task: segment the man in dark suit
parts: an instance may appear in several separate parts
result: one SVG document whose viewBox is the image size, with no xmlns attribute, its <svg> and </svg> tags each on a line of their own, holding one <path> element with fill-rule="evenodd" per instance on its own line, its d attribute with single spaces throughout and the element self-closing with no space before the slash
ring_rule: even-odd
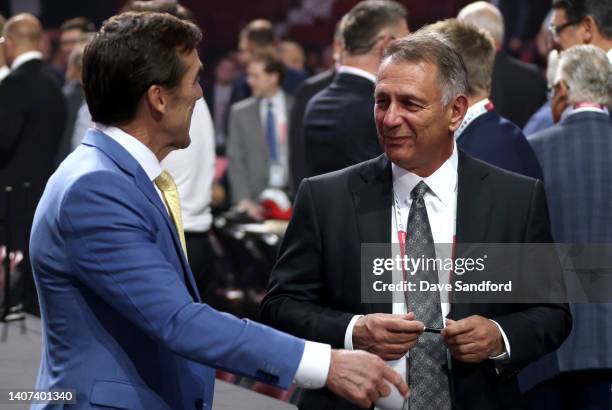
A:
<svg viewBox="0 0 612 410">
<path fill-rule="evenodd" d="M 380 358 L 365 352 L 337 352 L 324 345 L 305 341 L 253 322 L 220 313 L 201 301 L 187 258 L 180 200 L 174 180 L 159 164 L 173 150 L 189 147 L 191 114 L 203 93 L 197 79 L 202 67 L 196 48 L 202 34 L 196 25 L 165 13 L 127 13 L 110 18 L 85 50 L 83 67 L 85 92 L 95 126 L 49 180 L 37 209 L 32 230 L 32 263 L 41 302 L 44 336 L 42 359 L 36 388 L 43 390 L 75 388 L 79 408 L 170 409 L 212 409 L 216 368 L 222 368 L 286 389 L 294 381 L 305 388 L 326 385 L 363 406 L 389 392 L 382 379 L 390 379 L 407 395 L 408 387 Z M 57 406 L 42 404 L 41 410 Z"/>
<path fill-rule="evenodd" d="M 27 235 L 32 222 L 34 208 L 54 167 L 54 160 L 66 122 L 67 112 L 66 103 L 59 85 L 51 71 L 42 60 L 42 55 L 39 49 L 43 29 L 37 18 L 29 14 L 20 14 L 11 18 L 4 27 L 4 49 L 11 72 L 0 85 L 0 186 L 4 192 L 4 186 L 13 186 L 10 221 L 13 237 L 13 246 L 27 252 Z M 36 311 L 36 294 L 30 278 L 27 257 L 24 268 L 24 303 L 27 310 Z M 0 214 L 3 218 L 7 213 L 6 202 L 3 197 L 0 201 Z M 24 187 L 29 183 L 29 189 Z"/>
<path fill-rule="evenodd" d="M 370 0 L 358 3 L 344 18 L 340 28 L 343 41 L 342 65 L 337 69 L 337 74 L 332 83 L 311 99 L 307 106 L 304 118 L 304 144 L 307 175 L 311 176 L 337 170 L 379 156 L 382 151 L 376 139 L 376 132 L 372 114 L 375 74 L 381 60 L 382 52 L 392 40 L 408 34 L 407 15 L 405 8 L 394 2 L 383 0 Z"/>
<path fill-rule="evenodd" d="M 488 99 L 491 87 L 491 74 L 495 57 L 494 41 L 487 33 L 470 23 L 460 21 L 456 19 L 450 19 L 428 26 L 427 30 L 444 34 L 462 57 L 468 71 L 468 91 L 467 95 L 469 107 L 464 119 L 454 135 L 459 148 L 474 157 L 504 169 L 535 178 L 542 179 L 542 173 L 537 158 L 522 132 L 515 124 L 500 116 L 494 111 L 494 104 Z"/>
<path fill-rule="evenodd" d="M 335 68 L 325 71 L 306 80 L 297 90 L 294 97 L 294 103 L 291 110 L 290 117 L 289 140 L 289 161 L 291 181 L 291 189 L 292 193 L 296 192 L 303 178 L 307 176 L 307 166 L 305 157 L 304 138 L 303 132 L 304 116 L 308 102 L 312 99 L 312 97 L 331 84 L 336 74 Z"/>
<path fill-rule="evenodd" d="M 555 78 L 551 105 L 557 125 L 532 135 L 529 140 L 542 164 L 545 188 L 549 202 L 553 236 L 557 242 L 573 244 L 603 244 L 612 242 L 612 199 L 609 194 L 609 183 L 612 172 L 612 161 L 609 155 L 612 149 L 612 121 L 605 106 L 611 104 L 612 88 L 612 68 L 603 51 L 595 46 L 579 45 L 560 53 L 559 69 Z M 612 337 L 612 330 L 608 324 L 612 322 L 612 304 L 572 304 L 575 327 L 560 349 L 532 367 L 530 384 L 548 379 L 528 393 L 532 409 L 552 408 L 591 409 L 606 408 L 612 401 L 612 349 L 609 342 Z"/>
<path fill-rule="evenodd" d="M 458 13 L 458 19 L 469 22 L 486 31 L 493 37 L 497 51 L 492 76 L 491 99 L 495 105 L 497 113 L 508 119 L 521 128 L 526 124 L 530 117 L 546 100 L 546 81 L 536 66 L 522 62 L 507 55 L 501 48 L 504 41 L 504 18 L 496 7 L 484 0 L 469 4 Z"/>
<path fill-rule="evenodd" d="M 378 72 L 374 113 L 380 143 L 386 153 L 376 158 L 340 171 L 304 180 L 296 198 L 293 217 L 288 228 L 260 311 L 264 321 L 288 332 L 343 347 L 367 350 L 389 360 L 393 367 L 406 376 L 411 388 L 410 404 L 398 397 L 377 403 L 378 408 L 393 409 L 451 409 L 520 408 L 522 403 L 515 376 L 521 368 L 560 345 L 571 329 L 571 317 L 566 304 L 451 304 L 443 334 L 423 333 L 423 325 L 441 327 L 449 309 L 437 292 L 415 292 L 406 297 L 406 303 L 363 304 L 359 278 L 361 246 L 368 243 L 399 243 L 406 255 L 433 243 L 461 243 L 552 242 L 542 181 L 513 174 L 479 161 L 456 149 L 453 136 L 467 109 L 467 73 L 459 55 L 435 34 L 417 33 L 392 43 Z M 325 390 L 304 393 L 301 408 L 351 409 L 355 407 Z M 447 352 L 453 356 L 447 364 Z"/>
<path fill-rule="evenodd" d="M 306 107 L 312 97 L 331 84 L 335 76 L 337 67 L 341 64 L 342 58 L 342 34 L 340 28 L 342 22 L 337 22 L 332 46 L 333 50 L 334 67 L 316 75 L 304 81 L 296 91 L 294 97 L 294 101 L 290 115 L 289 142 L 289 160 L 291 183 L 291 194 L 294 196 L 303 178 L 307 176 L 307 167 L 305 158 L 303 126 Z"/>
</svg>

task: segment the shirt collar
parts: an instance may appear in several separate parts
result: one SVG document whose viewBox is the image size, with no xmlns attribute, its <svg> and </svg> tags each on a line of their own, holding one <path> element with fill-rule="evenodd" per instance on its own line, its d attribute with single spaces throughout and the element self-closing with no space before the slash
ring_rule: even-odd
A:
<svg viewBox="0 0 612 410">
<path fill-rule="evenodd" d="M 585 107 L 575 108 L 571 105 L 570 105 L 562 112 L 561 117 L 561 121 L 562 121 L 571 116 L 582 112 L 594 112 L 609 115 L 609 110 L 605 107 L 602 109 L 595 107 Z"/>
<path fill-rule="evenodd" d="M 359 68 L 351 66 L 342 65 L 338 68 L 337 72 L 340 73 L 345 73 L 355 75 L 369 80 L 373 83 L 376 83 L 376 76 L 373 74 L 369 72 Z"/>
<path fill-rule="evenodd" d="M 607 52 L 607 56 L 611 63 L 612 63 L 612 48 Z"/>
<path fill-rule="evenodd" d="M 263 98 L 262 100 L 263 104 L 262 105 L 266 107 L 267 107 L 268 103 L 271 102 L 273 107 L 276 109 L 282 105 L 283 104 L 284 104 L 285 99 L 284 94 L 280 89 L 273 97 L 269 98 Z"/>
<path fill-rule="evenodd" d="M 468 108 L 462 122 L 454 134 L 454 138 L 458 139 L 464 131 L 474 120 L 488 112 L 490 108 L 491 101 L 487 98 L 485 98 L 475 103 Z"/>
<path fill-rule="evenodd" d="M 161 173 L 162 169 L 160 164 L 153 152 L 145 145 L 134 137 L 119 128 L 111 126 L 107 126 L 97 123 L 96 122 L 95 128 L 107 135 L 123 147 L 139 164 L 144 170 L 151 181 L 155 180 Z"/>
<path fill-rule="evenodd" d="M 450 203 L 456 192 L 457 182 L 458 156 L 456 143 L 453 143 L 453 151 L 450 157 L 433 173 L 430 176 L 423 178 L 392 163 L 393 185 L 399 200 L 409 198 L 412 190 L 421 180 L 425 182 L 433 193 L 445 206 Z"/>
<path fill-rule="evenodd" d="M 27 62 L 35 59 L 42 60 L 43 56 L 41 52 L 37 51 L 30 51 L 22 54 L 15 58 L 11 66 L 11 71 L 15 70 L 22 65 Z"/>
</svg>

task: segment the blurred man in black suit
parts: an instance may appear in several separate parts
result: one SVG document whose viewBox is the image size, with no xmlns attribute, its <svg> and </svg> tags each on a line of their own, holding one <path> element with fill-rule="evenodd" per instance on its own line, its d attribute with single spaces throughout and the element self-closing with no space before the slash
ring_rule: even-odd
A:
<svg viewBox="0 0 612 410">
<path fill-rule="evenodd" d="M 337 67 L 341 64 L 342 44 L 342 40 L 340 28 L 340 22 L 338 22 L 335 29 L 333 44 L 332 43 L 333 53 L 334 67 L 331 68 L 308 79 L 301 84 L 296 91 L 290 115 L 289 143 L 290 188 L 292 196 L 296 193 L 301 181 L 307 174 L 307 170 L 305 161 L 303 127 L 306 107 L 311 98 L 325 88 L 330 85 L 336 74 Z"/>
<path fill-rule="evenodd" d="M 408 35 L 407 13 L 404 7 L 398 3 L 386 0 L 370 0 L 359 3 L 351 9 L 341 22 L 342 46 L 342 65 L 338 68 L 336 76 L 331 84 L 311 99 L 307 106 L 304 122 L 304 141 L 307 177 L 337 170 L 375 157 L 383 153 L 376 138 L 376 131 L 372 115 L 375 74 L 380 64 L 383 52 L 392 40 Z"/>
<path fill-rule="evenodd" d="M 13 245 L 22 250 L 27 252 L 27 240 L 33 216 L 33 211 L 53 170 L 53 163 L 66 122 L 67 114 L 66 103 L 59 85 L 50 69 L 43 61 L 39 46 L 42 34 L 42 27 L 37 18 L 30 14 L 20 14 L 9 19 L 3 30 L 3 45 L 7 61 L 12 71 L 0 85 L 0 187 L 13 186 L 10 224 L 14 240 Z M 27 278 L 24 297 L 25 307 L 35 311 L 36 295 L 31 278 Z M 6 201 L 0 199 L 0 215 L 6 215 Z M 29 276 L 29 270 L 26 266 L 24 275 Z M 25 184 L 29 184 L 29 189 L 24 188 Z M 23 260 L 27 263 L 27 257 Z"/>
<path fill-rule="evenodd" d="M 469 22 L 486 31 L 493 37 L 497 51 L 492 77 L 491 99 L 495 105 L 497 112 L 517 125 L 522 128 L 530 118 L 546 100 L 546 93 L 547 85 L 545 79 L 536 66 L 522 62 L 507 55 L 501 48 L 504 41 L 504 23 L 503 16 L 496 7 L 486 1 L 478 1 L 467 6 L 459 12 L 458 19 Z"/>
</svg>

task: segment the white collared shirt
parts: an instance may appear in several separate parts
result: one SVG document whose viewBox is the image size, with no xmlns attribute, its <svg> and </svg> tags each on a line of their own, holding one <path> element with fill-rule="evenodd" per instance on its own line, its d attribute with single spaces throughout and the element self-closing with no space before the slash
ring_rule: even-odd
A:
<svg viewBox="0 0 612 410">
<path fill-rule="evenodd" d="M 0 67 L 0 84 L 11 72 L 8 66 L 4 65 L 5 66 Z"/>
<path fill-rule="evenodd" d="M 36 60 L 34 59 L 42 60 L 43 56 L 41 52 L 37 51 L 30 51 L 22 54 L 15 58 L 10 68 L 12 72 L 25 63 L 31 60 Z"/>
<path fill-rule="evenodd" d="M 570 116 L 583 112 L 594 112 L 609 115 L 609 110 L 605 107 L 601 108 L 589 106 L 584 107 L 574 108 L 571 104 L 562 112 L 561 117 L 561 121 Z"/>
<path fill-rule="evenodd" d="M 351 66 L 341 65 L 337 70 L 338 73 L 346 73 L 361 77 L 371 81 L 372 83 L 376 83 L 376 76 L 373 74 L 365 70 L 355 67 Z"/>
<path fill-rule="evenodd" d="M 401 216 L 407 220 L 409 211 L 412 201 L 410 194 L 412 190 L 420 181 L 424 181 L 430 189 L 425 195 L 424 199 L 433 238 L 435 244 L 453 244 L 456 224 L 458 169 L 458 151 L 455 143 L 450 157 L 430 176 L 423 178 L 392 163 L 393 190 L 405 212 Z M 392 395 L 381 399 L 377 402 L 377 409 L 401 409 L 404 401 L 396 390 L 392 388 Z M 389 366 L 399 373 L 405 380 L 406 374 L 406 359 L 409 355 L 409 351 L 403 358 L 388 362 Z M 355 315 L 349 324 L 345 336 L 345 348 L 353 350 L 352 335 L 355 324 L 361 315 Z M 391 243 L 399 244 L 395 207 L 390 208 L 391 216 Z M 504 353 L 494 358 L 496 360 L 504 360 L 509 357 L 510 349 L 507 337 L 497 322 L 493 321 L 498 327 L 502 335 L 506 349 Z M 407 313 L 407 306 L 405 302 L 392 303 L 392 313 L 400 315 Z M 450 305 L 446 302 L 447 294 L 441 293 L 441 306 L 442 320 L 449 312 Z M 438 272 L 441 283 L 447 283 L 448 271 Z M 448 252 L 452 251 L 448 246 Z M 394 283 L 398 281 L 394 277 Z"/>
<path fill-rule="evenodd" d="M 487 113 L 490 110 L 486 107 L 491 101 L 487 98 L 479 101 L 469 107 L 468 108 L 462 122 L 454 134 L 455 141 L 457 140 L 468 126 L 475 120 L 479 117 Z"/>
<path fill-rule="evenodd" d="M 612 63 L 612 47 L 609 51 L 608 49 L 607 56 L 608 58 L 611 63 Z"/>
<path fill-rule="evenodd" d="M 294 378 L 296 383 L 301 387 L 310 388 L 320 388 L 325 385 L 331 361 L 331 345 L 308 341 L 305 341 L 304 351 Z M 138 140 L 117 127 L 107 126 L 100 124 L 95 124 L 96 128 L 110 137 L 125 149 L 139 164 L 143 169 L 151 181 L 161 174 L 162 170 L 161 166 L 155 155 L 148 147 Z M 157 187 L 153 183 L 160 198 L 163 198 Z"/>
</svg>

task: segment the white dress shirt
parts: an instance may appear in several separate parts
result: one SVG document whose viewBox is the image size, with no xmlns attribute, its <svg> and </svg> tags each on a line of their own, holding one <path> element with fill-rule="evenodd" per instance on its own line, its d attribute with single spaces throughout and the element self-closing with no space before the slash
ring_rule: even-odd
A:
<svg viewBox="0 0 612 410">
<path fill-rule="evenodd" d="M 338 73 L 346 73 L 361 77 L 366 79 L 374 83 L 376 82 L 376 76 L 373 74 L 365 70 L 355 67 L 351 66 L 341 65 L 337 70 Z"/>
<path fill-rule="evenodd" d="M 450 257 L 451 245 L 454 241 L 456 222 L 458 167 L 458 156 L 456 144 L 451 155 L 444 164 L 428 177 L 423 178 L 392 163 L 393 189 L 401 208 L 400 212 L 402 220 L 407 221 L 412 200 L 410 194 L 412 190 L 420 181 L 424 181 L 430 189 L 424 196 L 424 200 L 431 228 L 433 238 L 435 245 L 450 244 L 443 247 L 436 246 L 436 251 L 447 251 L 449 255 L 435 255 L 439 258 Z M 377 403 L 377 409 L 402 409 L 404 400 L 393 387 L 391 396 L 380 399 Z M 406 359 L 409 355 L 408 351 L 404 357 L 387 363 L 405 379 L 406 375 Z M 353 349 L 352 336 L 354 325 L 361 315 L 356 315 L 352 319 L 347 328 L 345 335 L 345 349 Z M 395 206 L 390 209 L 391 215 L 391 243 L 398 244 L 398 235 Z M 502 335 L 506 349 L 504 353 L 491 359 L 498 360 L 504 360 L 508 358 L 510 353 L 510 347 L 507 337 L 499 325 L 493 321 L 498 327 Z M 400 315 L 408 313 L 406 302 L 392 303 L 392 313 Z M 441 292 L 441 310 L 443 320 L 449 312 L 450 306 L 445 292 Z M 438 271 L 440 283 L 448 283 L 449 271 Z M 398 283 L 401 279 L 401 272 L 394 272 L 394 283 Z"/>
<path fill-rule="evenodd" d="M 25 63 L 29 61 L 37 59 L 38 60 L 42 60 L 43 56 L 41 52 L 37 51 L 30 51 L 22 54 L 15 58 L 10 67 L 11 71 L 13 71 Z"/>
<path fill-rule="evenodd" d="M 305 341 L 305 348 L 297 370 L 294 379 L 299 386 L 307 388 L 320 388 L 325 385 L 331 361 L 331 346 L 315 342 Z M 151 181 L 161 174 L 162 168 L 154 153 L 148 147 L 138 140 L 120 129 L 115 127 L 96 124 L 96 128 L 110 137 L 125 149 L 139 164 L 143 169 Z M 153 184 L 158 194 L 164 203 L 161 193 L 154 183 Z"/>
<path fill-rule="evenodd" d="M 485 98 L 475 103 L 468 108 L 462 122 L 458 128 L 454 133 L 455 140 L 457 140 L 466 128 L 475 120 L 489 111 L 488 107 L 486 106 L 492 102 L 487 98 Z"/>
<path fill-rule="evenodd" d="M 5 66 L 0 67 L 0 83 L 10 74 L 10 70 L 8 66 L 4 65 Z"/>
</svg>

